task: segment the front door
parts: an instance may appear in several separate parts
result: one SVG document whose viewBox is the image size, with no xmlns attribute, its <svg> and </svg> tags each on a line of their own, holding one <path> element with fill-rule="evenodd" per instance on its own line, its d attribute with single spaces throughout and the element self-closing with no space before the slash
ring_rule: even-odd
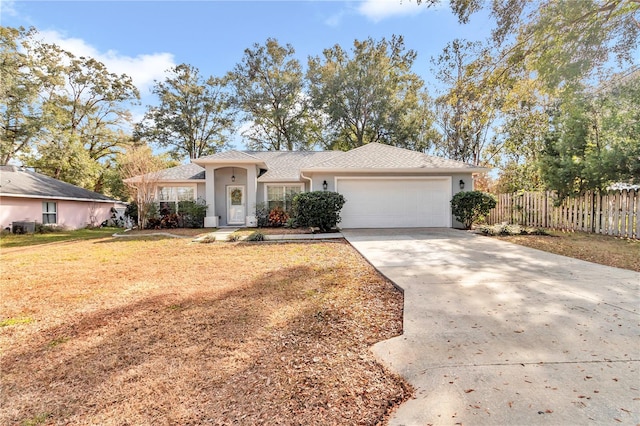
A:
<svg viewBox="0 0 640 426">
<path fill-rule="evenodd" d="M 232 185 L 227 187 L 227 225 L 244 225 L 245 223 L 246 210 L 245 191 L 245 187 L 241 185 Z"/>
</svg>

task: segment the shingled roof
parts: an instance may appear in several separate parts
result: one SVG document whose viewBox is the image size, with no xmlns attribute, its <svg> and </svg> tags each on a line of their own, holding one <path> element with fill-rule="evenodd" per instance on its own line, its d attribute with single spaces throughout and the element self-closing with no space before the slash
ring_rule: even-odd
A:
<svg viewBox="0 0 640 426">
<path fill-rule="evenodd" d="M 258 178 L 259 182 L 288 181 L 296 181 L 300 179 L 300 174 L 301 168 L 310 166 L 315 163 L 323 161 L 336 155 L 343 154 L 343 152 L 333 151 L 240 151 L 233 150 L 202 157 L 193 161 L 199 164 L 204 165 L 210 163 L 219 163 L 239 164 L 254 163 L 267 171 Z"/>
<path fill-rule="evenodd" d="M 397 147 L 378 143 L 370 143 L 332 157 L 325 161 L 319 162 L 303 169 L 316 171 L 327 170 L 387 170 L 391 171 L 396 170 L 425 169 L 468 172 L 474 172 L 483 169 L 463 162 L 432 156 L 426 154 Z"/>
<path fill-rule="evenodd" d="M 267 172 L 262 175 L 258 180 L 263 182 L 276 181 L 294 181 L 300 179 L 301 169 L 312 166 L 314 164 L 329 159 L 336 155 L 342 154 L 342 152 L 332 151 L 294 151 L 287 152 L 266 151 L 262 152 L 251 152 L 250 154 L 263 160 L 268 167 Z"/>
<path fill-rule="evenodd" d="M 230 164 L 254 164 L 265 171 L 257 180 L 261 182 L 299 181 L 301 172 L 336 171 L 368 171 L 397 172 L 480 172 L 488 169 L 456 161 L 379 143 L 370 143 L 347 152 L 339 151 L 243 151 L 231 150 L 196 159 L 193 163 L 172 168 L 157 172 L 159 180 L 183 181 L 190 180 L 205 180 L 205 174 L 203 166 L 207 164 Z"/>
<path fill-rule="evenodd" d="M 255 161 L 259 159 L 252 154 L 256 153 L 252 151 L 243 151 L 231 150 L 227 151 L 221 152 L 207 156 L 205 156 L 192 160 L 197 163 L 200 162 L 204 163 L 212 161 L 220 162 L 229 161 L 242 161 L 240 162 Z"/>
<path fill-rule="evenodd" d="M 193 163 L 188 164 L 182 165 L 166 169 L 160 171 L 155 173 L 155 176 L 160 180 L 205 180 L 205 169 L 198 165 Z"/>
<path fill-rule="evenodd" d="M 99 202 L 119 202 L 102 194 L 101 194 L 31 171 L 26 170 L 13 166 L 0 166 L 0 196 L 8 196 L 30 198 L 62 199 Z"/>
</svg>

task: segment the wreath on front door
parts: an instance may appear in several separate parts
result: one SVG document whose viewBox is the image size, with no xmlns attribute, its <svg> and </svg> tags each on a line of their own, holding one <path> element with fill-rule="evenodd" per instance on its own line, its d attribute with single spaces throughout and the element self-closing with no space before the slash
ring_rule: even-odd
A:
<svg viewBox="0 0 640 426">
<path fill-rule="evenodd" d="M 235 189 L 231 191 L 231 204 L 234 205 L 241 205 L 242 197 L 242 191 L 239 189 Z"/>
</svg>

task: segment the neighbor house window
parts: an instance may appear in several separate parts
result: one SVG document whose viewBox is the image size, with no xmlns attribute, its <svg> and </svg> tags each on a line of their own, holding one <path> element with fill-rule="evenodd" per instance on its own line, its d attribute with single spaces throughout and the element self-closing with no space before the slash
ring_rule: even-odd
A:
<svg viewBox="0 0 640 426">
<path fill-rule="evenodd" d="M 179 201 L 195 201 L 195 187 L 177 187 L 158 187 L 158 201 L 161 209 L 168 208 L 173 211 L 177 211 Z"/>
<path fill-rule="evenodd" d="M 57 224 L 57 202 L 42 202 L 43 207 L 42 224 Z"/>
<path fill-rule="evenodd" d="M 266 193 L 266 198 L 269 211 L 277 207 L 279 207 L 288 212 L 291 211 L 292 203 L 294 196 L 302 191 L 302 185 L 267 185 Z"/>
</svg>

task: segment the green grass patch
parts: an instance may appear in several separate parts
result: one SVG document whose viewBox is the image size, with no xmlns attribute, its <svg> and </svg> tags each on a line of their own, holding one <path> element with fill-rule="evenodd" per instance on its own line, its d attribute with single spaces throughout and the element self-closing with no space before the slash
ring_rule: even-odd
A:
<svg viewBox="0 0 640 426">
<path fill-rule="evenodd" d="M 43 424 L 45 424 L 50 417 L 51 417 L 51 413 L 41 413 L 29 419 L 24 420 L 19 424 L 22 426 L 35 426 Z"/>
<path fill-rule="evenodd" d="M 16 318 L 10 318 L 2 320 L 0 320 L 0 327 L 4 327 L 11 326 L 19 324 L 28 324 L 34 322 L 34 319 L 29 317 L 20 317 Z"/>
<path fill-rule="evenodd" d="M 48 346 L 51 348 L 55 347 L 61 344 L 65 343 L 70 339 L 67 337 L 62 337 L 54 339 L 50 342 L 49 342 Z"/>
<path fill-rule="evenodd" d="M 67 241 L 78 240 L 88 240 L 108 237 L 117 232 L 123 231 L 121 228 L 106 227 L 100 228 L 73 230 L 63 230 L 56 232 L 40 234 L 39 233 L 18 235 L 14 234 L 4 234 L 0 236 L 0 248 L 6 248 L 21 247 Z"/>
</svg>

